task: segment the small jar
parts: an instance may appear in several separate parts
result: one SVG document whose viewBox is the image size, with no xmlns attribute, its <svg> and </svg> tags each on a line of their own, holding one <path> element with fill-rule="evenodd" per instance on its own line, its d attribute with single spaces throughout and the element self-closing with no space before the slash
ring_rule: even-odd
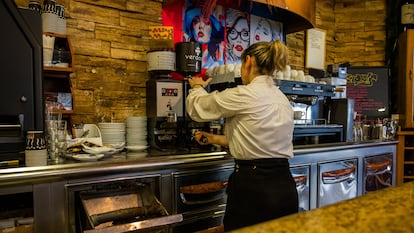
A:
<svg viewBox="0 0 414 233">
<path fill-rule="evenodd" d="M 46 146 L 46 143 L 43 131 L 27 131 L 26 138 L 25 159 L 25 165 L 28 166 L 43 166 L 47 165 L 48 158 L 48 154 Z"/>
</svg>

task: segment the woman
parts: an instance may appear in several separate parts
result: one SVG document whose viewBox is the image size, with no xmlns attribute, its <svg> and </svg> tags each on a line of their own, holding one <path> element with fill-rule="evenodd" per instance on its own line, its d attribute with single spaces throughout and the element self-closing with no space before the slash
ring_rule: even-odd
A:
<svg viewBox="0 0 414 233">
<path fill-rule="evenodd" d="M 201 144 L 216 144 L 229 147 L 231 155 L 235 157 L 235 169 L 229 179 L 227 191 L 228 196 L 226 210 L 223 223 L 226 231 L 235 229 L 298 212 L 298 197 L 294 180 L 290 172 L 288 159 L 293 157 L 293 110 L 287 98 L 274 84 L 272 75 L 275 70 L 283 70 L 288 61 L 288 48 L 280 41 L 274 42 L 258 42 L 252 45 L 243 52 L 241 70 L 242 85 L 219 92 L 207 93 L 204 89 L 212 79 L 205 80 L 194 77 L 189 79 L 190 91 L 186 101 L 187 111 L 190 117 L 196 121 L 211 121 L 224 117 L 226 122 L 224 135 L 217 135 L 204 132 L 196 132 L 195 139 Z"/>
<path fill-rule="evenodd" d="M 226 64 L 237 64 L 241 63 L 240 58 L 243 51 L 249 46 L 250 34 L 249 22 L 248 21 L 247 14 L 242 13 L 239 11 L 232 9 L 228 9 L 227 13 L 226 28 L 227 35 L 226 52 Z"/>
</svg>

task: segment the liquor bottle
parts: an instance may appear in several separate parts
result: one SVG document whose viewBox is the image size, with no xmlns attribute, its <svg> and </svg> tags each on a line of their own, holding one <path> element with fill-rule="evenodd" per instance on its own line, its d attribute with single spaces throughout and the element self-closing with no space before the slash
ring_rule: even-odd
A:
<svg viewBox="0 0 414 233">
<path fill-rule="evenodd" d="M 414 0 L 404 0 L 402 5 L 401 6 L 401 23 L 403 26 L 404 28 L 404 32 L 406 29 L 410 29 L 414 28 Z"/>
</svg>

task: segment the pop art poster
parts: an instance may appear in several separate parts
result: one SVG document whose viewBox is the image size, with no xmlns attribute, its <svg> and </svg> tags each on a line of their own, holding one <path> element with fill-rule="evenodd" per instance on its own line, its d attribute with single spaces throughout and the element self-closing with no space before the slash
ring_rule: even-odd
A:
<svg viewBox="0 0 414 233">
<path fill-rule="evenodd" d="M 207 69 L 224 64 L 224 53 L 225 43 L 224 39 L 225 29 L 225 19 L 223 7 L 220 5 L 216 5 L 211 11 L 211 13 L 208 12 L 208 1 L 187 1 L 183 13 L 182 41 L 194 41 L 200 43 L 202 47 L 202 69 L 206 70 Z"/>
<path fill-rule="evenodd" d="M 240 64 L 241 60 L 240 58 L 242 53 L 250 44 L 250 29 L 249 14 L 241 11 L 230 8 L 226 8 L 226 53 L 225 64 Z"/>
<path fill-rule="evenodd" d="M 280 40 L 284 41 L 283 36 L 283 23 L 279 22 L 265 18 L 254 15 L 250 15 L 250 44 L 253 44 L 260 41 L 266 41 L 268 42 L 273 41 Z"/>
</svg>

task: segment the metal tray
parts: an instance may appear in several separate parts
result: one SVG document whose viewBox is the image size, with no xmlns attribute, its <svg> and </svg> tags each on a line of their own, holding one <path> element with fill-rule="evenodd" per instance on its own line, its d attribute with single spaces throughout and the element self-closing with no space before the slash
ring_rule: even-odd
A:
<svg viewBox="0 0 414 233">
<path fill-rule="evenodd" d="M 163 205 L 151 191 L 149 185 L 142 184 L 138 184 L 133 187 L 96 190 L 89 190 L 80 192 L 79 195 L 90 225 L 92 229 L 83 230 L 85 233 L 108 232 L 114 233 L 121 232 L 134 232 L 145 229 L 157 228 L 180 222 L 184 219 L 181 214 L 175 215 L 169 215 L 167 211 Z"/>
</svg>

